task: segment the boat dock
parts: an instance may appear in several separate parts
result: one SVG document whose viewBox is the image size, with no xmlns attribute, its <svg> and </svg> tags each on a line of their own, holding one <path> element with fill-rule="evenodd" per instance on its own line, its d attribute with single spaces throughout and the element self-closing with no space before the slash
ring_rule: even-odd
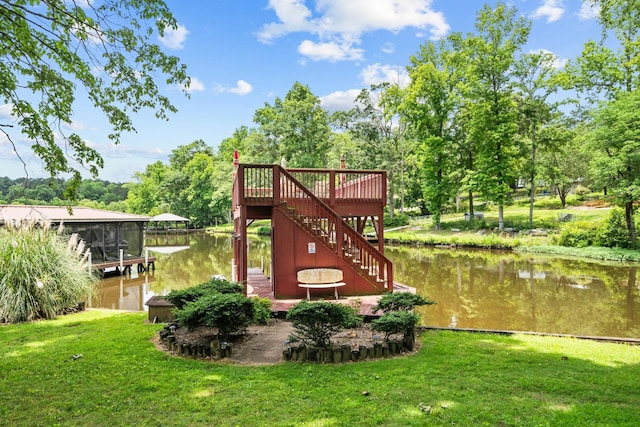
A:
<svg viewBox="0 0 640 427">
<path fill-rule="evenodd" d="M 96 263 L 91 263 L 91 271 L 98 271 L 102 276 L 107 269 L 115 268 L 115 271 L 121 275 L 130 274 L 133 265 L 137 265 L 137 271 L 140 272 L 155 270 L 155 263 L 156 257 L 152 256 L 141 257 L 124 257 L 120 259 L 113 260 Z"/>
</svg>

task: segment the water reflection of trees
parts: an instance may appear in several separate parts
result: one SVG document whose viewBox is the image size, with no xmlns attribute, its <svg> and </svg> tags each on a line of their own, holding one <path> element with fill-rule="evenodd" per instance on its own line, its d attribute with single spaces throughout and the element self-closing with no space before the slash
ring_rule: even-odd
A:
<svg viewBox="0 0 640 427">
<path fill-rule="evenodd" d="M 215 235 L 211 236 L 204 233 L 190 234 L 189 249 L 169 254 L 157 254 L 157 262 L 156 280 L 152 286 L 153 292 L 161 294 L 173 289 L 181 289 L 207 281 L 213 275 L 223 275 L 230 279 L 231 267 L 231 261 L 233 257 L 233 241 L 231 235 Z M 267 259 L 266 264 L 270 262 L 269 238 L 250 238 L 248 255 L 254 266 L 259 266 L 262 255 Z"/>
<path fill-rule="evenodd" d="M 521 254 L 500 252 L 429 249 L 403 246 L 387 248 L 386 253 L 394 262 L 395 280 L 417 288 L 418 292 L 435 300 L 439 304 L 421 309 L 425 323 L 437 326 L 524 330 L 590 335 L 637 336 L 638 327 L 637 314 L 640 304 L 635 277 L 635 267 L 619 264 L 600 264 L 596 262 Z"/>
<path fill-rule="evenodd" d="M 452 250 L 389 245 L 384 252 L 394 261 L 394 276 L 396 281 L 415 287 L 420 294 L 435 300 L 437 304 L 419 309 L 425 324 L 436 326 L 451 326 L 475 328 L 523 330 L 589 335 L 638 337 L 640 333 L 638 314 L 640 310 L 640 293 L 635 266 L 542 256 L 509 252 Z M 201 233 L 188 235 L 188 249 L 170 254 L 155 253 L 157 260 L 154 281 L 147 285 L 151 292 L 158 294 L 199 284 L 218 274 L 230 276 L 233 247 L 232 237 L 227 235 L 210 236 Z M 248 258 L 253 266 L 259 266 L 263 256 L 268 270 L 271 258 L 270 239 L 255 236 L 249 240 Z"/>
</svg>

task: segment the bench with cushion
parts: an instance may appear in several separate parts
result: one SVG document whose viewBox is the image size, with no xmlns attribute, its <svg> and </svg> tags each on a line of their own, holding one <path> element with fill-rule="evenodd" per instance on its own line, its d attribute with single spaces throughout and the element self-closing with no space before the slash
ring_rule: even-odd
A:
<svg viewBox="0 0 640 427">
<path fill-rule="evenodd" d="M 307 289 L 307 300 L 310 300 L 310 289 L 321 289 L 334 288 L 335 299 L 338 299 L 338 292 L 337 288 L 345 285 L 343 281 L 343 274 L 340 269 L 330 268 L 313 268 L 300 270 L 297 274 L 298 286 Z"/>
</svg>

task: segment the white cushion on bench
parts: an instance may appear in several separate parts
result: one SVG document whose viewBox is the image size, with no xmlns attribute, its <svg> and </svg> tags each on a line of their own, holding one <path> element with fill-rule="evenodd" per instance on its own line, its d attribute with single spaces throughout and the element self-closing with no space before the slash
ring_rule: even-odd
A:
<svg viewBox="0 0 640 427">
<path fill-rule="evenodd" d="M 342 270 L 331 268 L 315 268 L 311 269 L 304 269 L 297 272 L 297 280 L 302 283 L 309 284 L 325 284 L 339 282 L 343 280 L 343 275 Z"/>
</svg>

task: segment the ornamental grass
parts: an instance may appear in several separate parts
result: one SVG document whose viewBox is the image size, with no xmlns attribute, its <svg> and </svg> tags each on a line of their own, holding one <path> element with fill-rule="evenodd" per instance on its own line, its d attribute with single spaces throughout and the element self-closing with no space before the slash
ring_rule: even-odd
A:
<svg viewBox="0 0 640 427">
<path fill-rule="evenodd" d="M 0 229 L 0 322 L 13 323 L 44 319 L 52 319 L 59 315 L 75 311 L 93 294 L 98 282 L 88 269 L 87 261 L 88 253 L 83 242 L 77 234 L 65 235 L 61 225 L 56 231 L 46 222 L 26 222 L 15 224 L 8 224 Z"/>
</svg>

